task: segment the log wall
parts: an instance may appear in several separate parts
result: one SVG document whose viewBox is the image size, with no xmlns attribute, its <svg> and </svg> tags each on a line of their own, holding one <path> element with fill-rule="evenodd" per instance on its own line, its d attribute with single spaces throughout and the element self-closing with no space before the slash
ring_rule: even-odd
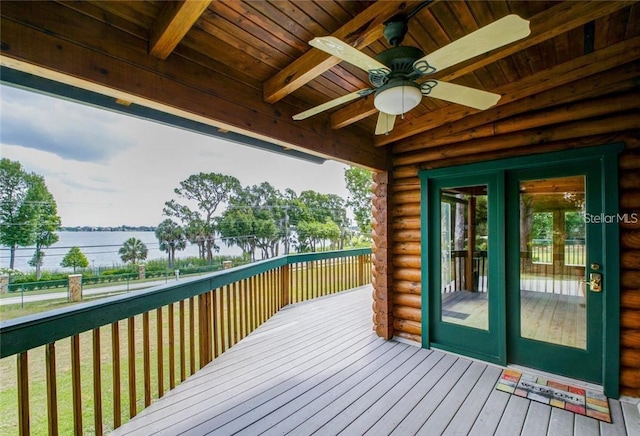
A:
<svg viewBox="0 0 640 436">
<path fill-rule="evenodd" d="M 420 183 L 417 175 L 420 169 L 440 168 L 462 164 L 600 145 L 619 141 L 625 143 L 625 149 L 620 156 L 620 213 L 637 213 L 640 220 L 640 133 L 639 124 L 640 83 L 635 64 L 633 80 L 621 84 L 625 92 L 618 87 L 592 87 L 580 97 L 572 94 L 569 103 L 560 104 L 556 101 L 547 108 L 527 108 L 527 102 L 507 113 L 495 112 L 493 117 L 477 115 L 475 124 L 469 122 L 472 117 L 463 122 L 449 124 L 441 128 L 438 137 L 429 132 L 420 136 L 393 143 L 393 178 L 389 187 L 394 205 L 389 215 L 390 226 L 391 268 L 387 271 L 391 285 L 385 297 L 392 301 L 393 334 L 399 336 L 421 342 L 421 297 Z M 640 397 L 640 222 L 621 223 L 621 394 Z"/>
</svg>

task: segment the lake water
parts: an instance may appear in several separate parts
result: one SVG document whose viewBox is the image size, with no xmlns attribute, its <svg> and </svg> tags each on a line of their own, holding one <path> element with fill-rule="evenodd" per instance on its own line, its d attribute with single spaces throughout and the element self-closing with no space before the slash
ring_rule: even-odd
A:
<svg viewBox="0 0 640 436">
<path fill-rule="evenodd" d="M 123 264 L 118 253 L 119 249 L 127 239 L 134 237 L 141 240 L 147 246 L 148 252 L 147 260 L 167 258 L 167 253 L 159 251 L 159 244 L 154 232 L 148 231 L 80 232 L 58 231 L 59 241 L 50 247 L 43 250 L 45 255 L 43 268 L 51 270 L 70 270 L 61 267 L 60 263 L 71 247 L 78 246 L 85 255 L 92 267 L 110 267 Z M 14 268 L 24 272 L 35 269 L 27 264 L 35 252 L 34 247 L 19 247 L 16 252 L 15 264 Z M 223 244 L 216 241 L 220 248 L 218 255 L 240 256 L 242 252 L 238 247 L 227 247 Z M 186 250 L 176 252 L 177 258 L 198 257 L 198 247 L 188 243 Z M 3 246 L 0 252 L 0 267 L 8 268 L 10 260 L 10 250 Z"/>
</svg>

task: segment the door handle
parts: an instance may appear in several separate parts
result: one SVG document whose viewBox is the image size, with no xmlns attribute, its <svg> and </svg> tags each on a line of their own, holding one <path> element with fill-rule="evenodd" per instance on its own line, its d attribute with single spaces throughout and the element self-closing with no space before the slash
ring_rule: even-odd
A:
<svg viewBox="0 0 640 436">
<path fill-rule="evenodd" d="M 593 273 L 590 273 L 590 279 L 589 283 L 590 289 L 593 292 L 601 292 L 602 290 L 602 275 L 603 274 L 591 272 Z"/>
</svg>

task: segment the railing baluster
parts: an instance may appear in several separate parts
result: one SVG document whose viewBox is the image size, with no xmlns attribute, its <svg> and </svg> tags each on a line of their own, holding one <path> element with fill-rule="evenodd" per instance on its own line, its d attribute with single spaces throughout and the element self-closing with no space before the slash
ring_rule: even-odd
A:
<svg viewBox="0 0 640 436">
<path fill-rule="evenodd" d="M 28 367 L 28 352 L 26 351 L 17 354 L 17 375 L 18 395 L 19 435 L 30 435 L 30 421 L 29 398 Z"/>
<path fill-rule="evenodd" d="M 318 266 L 319 261 L 313 261 L 314 286 L 316 291 L 317 296 L 321 296 L 325 295 L 321 288 L 320 287 L 320 277 L 319 273 Z"/>
<path fill-rule="evenodd" d="M 232 343 L 232 321 L 231 298 L 231 285 L 227 285 L 225 288 L 225 308 L 226 312 L 225 314 L 226 338 L 226 342 L 225 351 L 231 347 Z"/>
<path fill-rule="evenodd" d="M 180 343 L 180 382 L 184 381 L 186 377 L 186 349 L 185 342 L 186 338 L 185 331 L 185 307 L 184 300 L 179 301 L 180 323 L 179 329 Z"/>
<path fill-rule="evenodd" d="M 233 324 L 234 328 L 234 340 L 233 344 L 235 345 L 240 339 L 240 316 L 239 312 L 241 309 L 239 306 L 239 295 L 238 282 L 234 282 L 232 285 L 232 298 L 233 316 L 234 320 Z"/>
<path fill-rule="evenodd" d="M 174 305 L 172 302 L 168 307 L 168 335 L 169 355 L 169 386 L 170 390 L 175 389 L 175 320 Z"/>
<path fill-rule="evenodd" d="M 144 391 L 144 402 L 146 408 L 151 404 L 151 388 L 150 365 L 150 337 L 149 316 L 149 312 L 144 312 L 142 317 L 143 319 L 143 369 Z"/>
<path fill-rule="evenodd" d="M 58 423 L 57 400 L 56 360 L 55 353 L 55 343 L 52 342 L 46 345 L 45 351 L 46 367 L 47 402 L 48 422 L 49 434 L 53 436 L 58 434 Z"/>
<path fill-rule="evenodd" d="M 99 436 L 103 434 L 102 403 L 101 372 L 101 351 L 100 328 L 95 328 L 93 331 L 93 384 L 94 406 L 94 428 L 95 434 Z"/>
<path fill-rule="evenodd" d="M 218 347 L 219 342 L 218 337 L 219 324 L 217 318 L 217 314 L 219 306 L 218 300 L 219 296 L 219 291 L 215 289 L 211 291 L 212 293 L 212 304 L 211 317 L 212 335 L 213 359 L 219 356 Z"/>
<path fill-rule="evenodd" d="M 195 304 L 194 299 L 192 296 L 189 300 L 189 340 L 190 362 L 190 375 L 195 374 Z"/>
<path fill-rule="evenodd" d="M 130 419 L 137 415 L 136 380 L 135 361 L 136 357 L 135 352 L 135 318 L 131 316 L 128 320 L 128 326 L 127 330 L 128 336 L 128 369 L 129 411 Z"/>
<path fill-rule="evenodd" d="M 256 281 L 256 277 L 254 276 L 250 277 L 251 292 L 251 305 L 252 327 L 256 329 L 259 324 L 258 319 L 258 301 Z"/>
<path fill-rule="evenodd" d="M 263 312 L 262 316 L 261 323 L 265 322 L 269 317 L 269 301 L 267 293 L 266 275 L 263 272 L 260 276 L 260 292 L 262 296 L 263 304 Z"/>
<path fill-rule="evenodd" d="M 246 288 L 246 280 L 242 279 L 239 283 L 240 291 L 240 304 L 241 326 L 242 326 L 241 333 L 241 338 L 247 337 L 249 327 L 248 326 L 248 312 Z"/>
<path fill-rule="evenodd" d="M 121 378 L 120 352 L 119 322 L 117 321 L 111 324 L 112 348 L 112 366 L 113 394 L 113 406 L 114 428 L 117 428 L 121 426 Z"/>
<path fill-rule="evenodd" d="M 74 435 L 83 435 L 82 412 L 81 381 L 80 362 L 80 338 L 78 334 L 71 337 L 71 361 L 72 383 L 72 394 L 74 430 Z"/>
<path fill-rule="evenodd" d="M 157 366 L 158 394 L 158 398 L 161 398 L 164 394 L 164 363 L 163 330 L 163 322 L 162 307 L 156 309 L 156 318 L 157 340 Z"/>
</svg>

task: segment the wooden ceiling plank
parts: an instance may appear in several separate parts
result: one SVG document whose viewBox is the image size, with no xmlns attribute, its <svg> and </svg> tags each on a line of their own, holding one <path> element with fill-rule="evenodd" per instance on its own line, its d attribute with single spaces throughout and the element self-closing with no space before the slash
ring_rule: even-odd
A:
<svg viewBox="0 0 640 436">
<path fill-rule="evenodd" d="M 308 51 L 264 83 L 263 92 L 264 100 L 269 103 L 275 103 L 335 65 L 341 61 L 319 50 L 308 50 Z M 332 35 L 359 49 L 368 45 L 382 36 L 382 23 L 394 15 L 407 10 L 421 2 L 412 0 L 405 2 L 376 2 L 353 19 L 336 31 Z"/>
<path fill-rule="evenodd" d="M 531 31 L 531 35 L 526 38 L 494 51 L 434 74 L 433 78 L 440 80 L 452 80 L 463 75 L 467 74 L 505 57 L 518 53 L 529 47 L 535 46 L 541 42 L 549 39 L 596 19 L 613 13 L 634 3 L 634 1 L 586 2 L 565 1 L 541 12 L 529 18 Z"/>
<path fill-rule="evenodd" d="M 161 11 L 149 32 L 149 54 L 163 60 L 167 58 L 206 9 L 212 0 L 183 0 L 181 1 L 175 1 L 165 2 Z"/>
<path fill-rule="evenodd" d="M 401 153 L 444 144 L 448 143 L 460 134 L 473 131 L 482 134 L 479 130 L 484 130 L 484 126 L 489 126 L 493 132 L 493 124 L 509 117 L 527 113 L 531 111 L 554 107 L 560 104 L 566 104 L 607 95 L 631 91 L 640 90 L 640 66 L 636 63 L 631 63 L 584 78 L 566 85 L 550 89 L 518 101 L 469 116 L 456 122 L 449 123 L 431 130 L 420 135 L 409 138 L 394 144 L 393 149 L 394 153 Z"/>
<path fill-rule="evenodd" d="M 516 83 L 506 85 L 492 91 L 503 96 L 496 106 L 500 106 L 579 79 L 604 71 L 640 58 L 640 36 L 630 39 L 565 63 L 529 76 Z M 478 112 L 477 110 L 455 105 L 450 105 L 437 112 L 428 114 L 410 123 L 399 124 L 388 136 L 375 138 L 374 143 L 378 146 L 382 146 L 460 119 L 464 117 Z"/>
<path fill-rule="evenodd" d="M 252 33 L 270 47 L 287 47 L 283 51 L 290 56 L 295 57 L 306 51 L 308 39 L 313 38 L 312 34 L 298 23 L 291 20 L 269 2 L 257 1 L 259 2 L 224 2 L 224 5 L 236 13 L 233 22 L 244 29 Z"/>
<path fill-rule="evenodd" d="M 157 17 L 162 6 L 162 2 L 142 2 L 120 1 L 110 1 L 96 0 L 87 2 L 102 10 L 111 16 L 115 16 L 125 20 L 143 28 L 148 31 Z M 72 4 L 77 2 L 66 2 L 64 6 L 75 8 L 82 8 L 82 5 Z"/>
<path fill-rule="evenodd" d="M 510 56 L 517 58 L 521 62 L 516 62 L 515 66 L 519 70 L 523 67 L 529 68 L 528 61 L 522 51 L 541 42 L 557 36 L 594 19 L 605 16 L 630 5 L 634 1 L 600 2 L 583 2 L 565 1 L 529 18 L 532 32 L 530 36 L 524 39 L 470 60 L 456 65 L 430 76 L 435 79 L 446 81 L 454 80 L 492 63 Z M 339 116 L 335 117 L 340 119 L 339 125 L 345 127 L 349 125 L 349 120 Z M 354 123 L 360 117 L 350 111 Z M 520 76 L 525 76 L 532 71 L 528 68 L 528 72 L 519 71 Z"/>
<path fill-rule="evenodd" d="M 241 52 L 260 63 L 263 63 L 277 70 L 281 62 L 289 60 L 291 58 L 278 51 L 273 51 L 269 52 L 266 45 L 243 29 L 238 30 L 238 33 L 234 33 L 234 26 L 226 19 L 218 15 L 208 16 L 205 14 L 200 22 L 198 22 L 198 27 L 216 39 L 222 41 L 227 45 L 235 49 L 234 53 Z M 215 51 L 212 55 L 215 57 Z"/>
</svg>

